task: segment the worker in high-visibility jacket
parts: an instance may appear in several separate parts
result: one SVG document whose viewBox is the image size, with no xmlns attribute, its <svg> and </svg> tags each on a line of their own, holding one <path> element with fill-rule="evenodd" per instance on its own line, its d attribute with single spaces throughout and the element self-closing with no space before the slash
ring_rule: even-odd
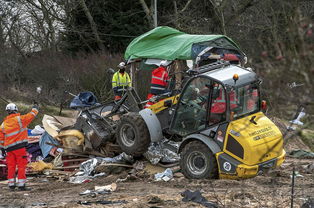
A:
<svg viewBox="0 0 314 208">
<path fill-rule="evenodd" d="M 147 100 L 150 100 L 153 96 L 158 95 L 165 93 L 167 88 L 168 82 L 169 79 L 167 70 L 168 62 L 165 60 L 164 60 L 160 62 L 160 66 L 152 71 L 152 77 L 151 81 L 150 92 L 147 97 Z M 145 106 L 146 109 L 155 103 L 152 101 L 148 101 Z"/>
<path fill-rule="evenodd" d="M 4 148 L 7 154 L 6 158 L 8 170 L 8 174 L 7 176 L 9 189 L 14 190 L 17 185 L 19 190 L 30 190 L 25 186 L 26 180 L 26 175 L 25 171 L 27 164 L 27 159 L 26 146 L 28 143 L 28 139 L 27 126 L 31 123 L 38 113 L 38 104 L 34 105 L 31 111 L 24 115 L 19 115 L 17 106 L 13 103 L 9 103 L 6 107 L 6 110 L 8 114 L 1 125 L 0 132 L 0 147 Z M 18 169 L 17 182 L 15 179 L 16 165 Z"/>
<path fill-rule="evenodd" d="M 114 100 L 120 100 L 123 95 L 125 94 L 128 87 L 131 87 L 131 79 L 128 73 L 125 71 L 126 67 L 124 62 L 122 62 L 117 66 L 119 70 L 113 75 L 112 82 L 112 86 L 114 94 Z"/>
</svg>

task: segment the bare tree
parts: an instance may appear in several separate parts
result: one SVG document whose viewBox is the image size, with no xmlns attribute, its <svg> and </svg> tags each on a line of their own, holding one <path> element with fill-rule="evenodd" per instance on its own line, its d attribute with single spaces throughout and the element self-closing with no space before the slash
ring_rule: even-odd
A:
<svg viewBox="0 0 314 208">
<path fill-rule="evenodd" d="M 104 49 L 104 47 L 98 33 L 97 27 L 91 14 L 85 2 L 85 0 L 79 0 L 79 2 L 90 24 L 91 29 L 96 40 L 97 44 L 99 48 L 100 49 Z"/>
</svg>

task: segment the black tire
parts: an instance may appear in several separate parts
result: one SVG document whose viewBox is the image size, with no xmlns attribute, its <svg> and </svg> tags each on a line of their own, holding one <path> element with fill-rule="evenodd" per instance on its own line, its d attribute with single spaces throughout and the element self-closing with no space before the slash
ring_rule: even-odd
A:
<svg viewBox="0 0 314 208">
<path fill-rule="evenodd" d="M 181 171 L 186 178 L 193 179 L 197 179 L 212 178 L 210 179 L 218 178 L 218 168 L 216 159 L 214 155 L 210 149 L 203 143 L 199 141 L 192 141 L 186 145 L 180 155 L 181 155 L 180 165 Z"/>
<path fill-rule="evenodd" d="M 123 151 L 128 154 L 136 157 L 141 155 L 146 152 L 151 141 L 149 132 L 145 122 L 139 114 L 134 112 L 130 112 L 130 113 L 123 115 L 121 118 L 117 128 L 116 135 L 117 141 L 119 145 L 122 150 Z"/>
</svg>

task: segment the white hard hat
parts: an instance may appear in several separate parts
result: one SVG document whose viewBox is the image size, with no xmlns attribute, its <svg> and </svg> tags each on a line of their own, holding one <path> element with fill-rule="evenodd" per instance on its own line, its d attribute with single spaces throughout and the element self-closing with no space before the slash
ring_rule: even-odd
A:
<svg viewBox="0 0 314 208">
<path fill-rule="evenodd" d="M 11 103 L 9 103 L 6 107 L 6 109 L 4 110 L 9 111 L 18 111 L 18 109 L 16 105 L 17 104 Z"/>
<path fill-rule="evenodd" d="M 160 66 L 167 66 L 168 65 L 168 61 L 166 60 L 164 60 L 160 62 Z"/>
<path fill-rule="evenodd" d="M 118 68 L 121 68 L 119 69 L 124 68 L 125 68 L 125 62 L 120 62 L 118 66 Z"/>
</svg>

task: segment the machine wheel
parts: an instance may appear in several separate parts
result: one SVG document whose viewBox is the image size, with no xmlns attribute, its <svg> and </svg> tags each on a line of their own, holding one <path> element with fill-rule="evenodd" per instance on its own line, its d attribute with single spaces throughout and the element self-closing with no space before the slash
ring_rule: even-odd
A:
<svg viewBox="0 0 314 208">
<path fill-rule="evenodd" d="M 212 152 L 206 145 L 199 141 L 192 141 L 186 145 L 180 155 L 181 155 L 180 166 L 182 172 L 186 178 L 194 179 L 213 178 L 217 178 L 218 176 L 218 168 L 216 159 L 213 153 Z"/>
<path fill-rule="evenodd" d="M 121 149 L 126 153 L 130 155 L 137 156 L 139 156 L 146 152 L 151 141 L 150 140 L 150 135 L 147 127 L 145 122 L 142 118 L 138 113 L 131 112 L 122 116 L 118 125 L 116 133 L 117 141 Z"/>
</svg>

